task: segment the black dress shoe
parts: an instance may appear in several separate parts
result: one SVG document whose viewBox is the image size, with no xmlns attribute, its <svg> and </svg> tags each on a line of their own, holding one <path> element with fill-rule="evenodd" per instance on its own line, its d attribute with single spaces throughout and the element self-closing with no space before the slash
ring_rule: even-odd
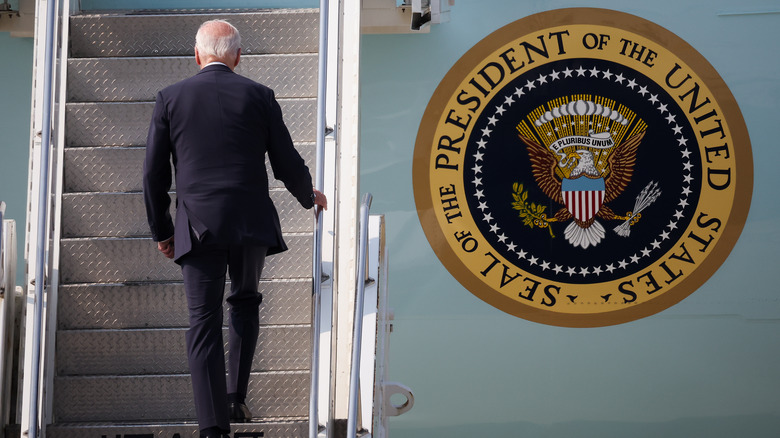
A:
<svg viewBox="0 0 780 438">
<path fill-rule="evenodd" d="M 242 423 L 251 421 L 252 415 L 245 403 L 234 402 L 230 402 L 229 407 L 230 421 L 235 422 Z"/>
<path fill-rule="evenodd" d="M 200 438 L 230 438 L 230 434 L 223 433 L 222 431 L 218 430 L 210 430 L 206 429 L 208 430 L 202 430 L 200 433 Z"/>
</svg>

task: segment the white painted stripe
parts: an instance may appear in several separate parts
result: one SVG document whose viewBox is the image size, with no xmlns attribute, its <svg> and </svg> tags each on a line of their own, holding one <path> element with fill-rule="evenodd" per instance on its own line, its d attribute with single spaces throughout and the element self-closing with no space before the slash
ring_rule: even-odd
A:
<svg viewBox="0 0 780 438">
<path fill-rule="evenodd" d="M 604 201 L 605 191 L 563 191 L 564 202 L 572 215 L 580 221 L 584 222 L 595 216 Z"/>
</svg>

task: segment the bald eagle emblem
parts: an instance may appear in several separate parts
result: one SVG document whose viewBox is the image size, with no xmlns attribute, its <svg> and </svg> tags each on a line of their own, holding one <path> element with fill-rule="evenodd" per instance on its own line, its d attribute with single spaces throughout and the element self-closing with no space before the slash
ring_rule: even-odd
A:
<svg viewBox="0 0 780 438">
<path fill-rule="evenodd" d="M 570 222 L 564 230 L 564 236 L 572 246 L 586 249 L 599 244 L 606 235 L 605 229 L 598 219 L 624 221 L 613 230 L 620 236 L 627 237 L 630 233 L 630 226 L 636 224 L 641 216 L 641 212 L 661 195 L 657 183 L 651 181 L 637 197 L 634 210 L 620 216 L 607 205 L 622 194 L 632 179 L 638 148 L 645 134 L 646 126 L 626 108 L 615 110 L 603 103 L 580 99 L 553 106 L 551 110 L 540 109 L 528 116 L 534 123 L 521 122 L 518 126 L 519 137 L 527 149 L 533 176 L 539 188 L 553 201 L 563 206 L 551 218 L 537 214 L 535 225 L 547 228 L 551 222 Z M 538 139 L 546 139 L 546 145 L 542 145 Z M 516 197 L 514 208 L 520 210 Z"/>
</svg>

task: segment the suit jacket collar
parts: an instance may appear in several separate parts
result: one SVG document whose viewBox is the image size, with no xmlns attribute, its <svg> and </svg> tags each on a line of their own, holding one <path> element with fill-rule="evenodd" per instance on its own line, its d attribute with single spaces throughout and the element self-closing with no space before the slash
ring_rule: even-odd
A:
<svg viewBox="0 0 780 438">
<path fill-rule="evenodd" d="M 198 74 L 207 72 L 212 71 L 220 71 L 233 72 L 230 68 L 225 65 L 221 64 L 213 64 L 208 66 L 201 69 L 198 73 Z"/>
</svg>

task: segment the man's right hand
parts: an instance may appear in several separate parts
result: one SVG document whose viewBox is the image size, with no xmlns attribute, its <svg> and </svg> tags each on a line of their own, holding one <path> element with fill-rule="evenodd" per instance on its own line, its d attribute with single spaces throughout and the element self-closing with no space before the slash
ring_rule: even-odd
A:
<svg viewBox="0 0 780 438">
<path fill-rule="evenodd" d="M 158 248 L 167 258 L 172 259 L 174 256 L 174 238 L 172 237 L 164 241 L 158 242 Z"/>
<path fill-rule="evenodd" d="M 313 189 L 314 198 L 313 200 L 315 205 L 315 209 L 314 211 L 316 217 L 320 210 L 327 210 L 327 199 L 325 195 L 320 191 L 316 189 Z"/>
</svg>

